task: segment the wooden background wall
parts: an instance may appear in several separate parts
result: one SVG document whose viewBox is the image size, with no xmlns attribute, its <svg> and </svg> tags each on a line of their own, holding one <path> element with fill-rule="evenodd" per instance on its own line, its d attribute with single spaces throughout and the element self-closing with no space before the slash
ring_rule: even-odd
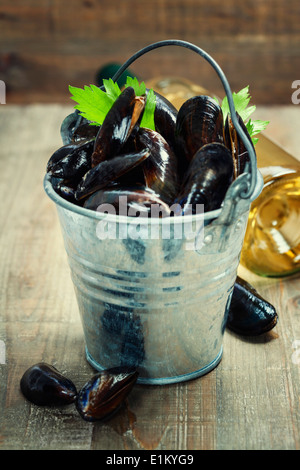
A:
<svg viewBox="0 0 300 470">
<path fill-rule="evenodd" d="M 68 85 L 80 86 L 95 82 L 95 73 L 105 63 L 113 61 L 122 63 L 136 51 L 148 44 L 162 39 L 177 38 L 192 42 L 201 47 L 213 56 L 224 70 L 233 90 L 237 90 L 249 84 L 254 104 L 291 104 L 291 83 L 300 77 L 300 0 L 89 0 L 0 0 L 0 79 L 5 81 L 7 89 L 7 103 L 26 102 L 69 102 Z M 140 59 L 131 69 L 144 80 L 160 75 L 169 75 L 183 76 L 224 96 L 223 90 L 215 73 L 205 61 L 190 51 L 176 47 L 157 50 Z"/>
</svg>

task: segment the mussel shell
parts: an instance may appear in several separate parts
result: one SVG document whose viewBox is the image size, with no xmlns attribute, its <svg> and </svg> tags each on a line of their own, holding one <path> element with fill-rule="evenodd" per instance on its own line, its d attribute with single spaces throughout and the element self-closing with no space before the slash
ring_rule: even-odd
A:
<svg viewBox="0 0 300 470">
<path fill-rule="evenodd" d="M 78 182 L 91 167 L 91 157 L 94 145 L 94 139 L 81 142 L 79 142 L 73 150 L 51 167 L 52 168 L 48 171 L 52 176 L 64 179 L 77 181 Z"/>
<path fill-rule="evenodd" d="M 175 135 L 176 141 L 176 154 L 181 163 L 182 167 L 186 169 L 186 164 L 191 161 L 195 153 L 204 145 L 210 143 L 224 143 L 223 132 L 223 116 L 222 109 L 216 101 L 210 97 L 205 95 L 199 95 L 191 98 L 184 102 L 178 112 L 177 118 Z"/>
<path fill-rule="evenodd" d="M 99 130 L 100 126 L 92 123 L 84 117 L 80 115 L 78 110 L 75 110 L 75 112 L 67 116 L 62 123 L 60 131 L 62 139 L 64 145 L 71 143 L 75 143 L 84 140 L 95 138 Z"/>
<path fill-rule="evenodd" d="M 139 119 L 142 109 L 140 100 L 137 101 L 133 87 L 126 87 L 115 101 L 107 114 L 97 135 L 92 156 L 92 168 L 104 160 L 110 159 L 121 153 L 122 148 Z"/>
<path fill-rule="evenodd" d="M 66 145 L 73 142 L 73 134 L 76 127 L 78 123 L 82 121 L 82 116 L 79 115 L 79 111 L 75 110 L 74 112 L 65 117 L 61 125 L 60 132 L 62 140 L 64 145 Z"/>
<path fill-rule="evenodd" d="M 156 103 L 155 107 L 154 116 L 155 129 L 158 133 L 163 136 L 174 152 L 175 150 L 175 132 L 178 110 L 174 107 L 172 103 L 163 96 L 158 93 L 159 92 L 154 91 L 156 99 Z"/>
<path fill-rule="evenodd" d="M 76 388 L 72 381 L 60 373 L 54 366 L 41 362 L 30 367 L 23 375 L 20 382 L 20 387 L 23 394 L 29 401 L 37 405 L 46 406 L 57 405 L 55 406 L 66 405 L 73 403 L 77 394 Z"/>
<path fill-rule="evenodd" d="M 100 189 L 102 189 L 108 186 L 118 178 L 138 165 L 150 156 L 150 152 L 148 149 L 144 149 L 139 152 L 125 155 L 121 155 L 101 162 L 86 173 L 78 185 L 75 194 L 76 199 L 79 200 L 91 194 Z"/>
<path fill-rule="evenodd" d="M 47 163 L 46 171 L 49 173 L 56 164 L 61 160 L 67 156 L 75 151 L 81 144 L 82 143 L 75 142 L 77 143 L 71 142 L 57 149 L 51 156 Z"/>
<path fill-rule="evenodd" d="M 66 180 L 56 178 L 52 177 L 51 181 L 53 189 L 62 197 L 68 201 L 73 203 L 79 206 L 79 202 L 76 200 L 75 196 L 76 188 L 77 183 L 73 184 L 73 182 Z"/>
<path fill-rule="evenodd" d="M 227 115 L 224 127 L 224 135 L 225 145 L 231 150 L 234 166 L 234 179 L 236 178 L 244 172 L 247 162 L 250 162 L 250 158 L 247 150 L 243 142 L 240 137 L 237 133 L 232 121 L 229 115 Z M 255 151 L 253 143 L 246 126 L 243 121 L 240 115 L 236 111 L 236 116 L 241 127 L 244 133 L 247 137 L 254 151 Z"/>
<path fill-rule="evenodd" d="M 162 135 L 155 131 L 141 127 L 136 137 L 137 147 L 146 147 L 150 149 L 150 156 L 142 165 L 146 186 L 153 190 L 159 197 L 163 201 L 167 204 L 171 203 L 178 192 L 179 187 L 177 163 L 177 159 L 175 154 L 172 149 Z"/>
<path fill-rule="evenodd" d="M 204 204 L 204 212 L 212 211 L 220 207 L 228 188 L 232 181 L 233 173 L 233 164 L 230 151 L 221 143 L 205 144 L 195 155 L 189 166 L 180 193 L 174 202 L 182 207 L 182 216 L 191 213 L 196 214 L 196 204 Z"/>
<path fill-rule="evenodd" d="M 76 407 L 81 416 L 88 421 L 92 421 L 101 420 L 109 417 L 118 410 L 132 389 L 138 377 L 138 371 L 129 369 L 126 367 L 117 367 L 102 371 L 94 375 L 80 390 L 76 399 Z"/>
<path fill-rule="evenodd" d="M 238 276 L 235 283 L 229 311 L 227 320 L 226 327 L 236 333 L 247 336 L 254 336 L 263 334 L 274 328 L 278 320 L 278 316 L 275 307 L 263 298 L 255 289 L 252 285 Z"/>
<path fill-rule="evenodd" d="M 78 123 L 77 124 L 73 131 L 72 140 L 74 142 L 78 142 L 83 141 L 89 139 L 95 139 L 99 131 L 101 126 L 93 123 L 82 117 L 82 122 Z"/>
<path fill-rule="evenodd" d="M 145 180 L 142 165 L 138 165 L 134 168 L 130 169 L 130 171 L 124 174 L 118 178 L 116 184 L 121 185 L 125 188 L 131 187 L 135 187 L 137 185 L 145 185 Z M 137 126 L 135 127 L 122 148 L 122 153 L 123 155 L 136 153 L 143 149 L 143 147 L 137 148 L 136 141 L 136 135 L 139 131 L 139 127 Z"/>
<path fill-rule="evenodd" d="M 108 204 L 112 205 L 115 209 L 117 215 L 147 217 L 153 216 L 164 217 L 170 216 L 170 207 L 162 201 L 151 189 L 141 186 L 126 188 L 116 185 L 104 190 L 100 190 L 91 195 L 84 203 L 85 208 L 96 211 L 101 211 L 101 207 L 103 204 L 103 210 L 105 209 L 105 205 Z"/>
</svg>

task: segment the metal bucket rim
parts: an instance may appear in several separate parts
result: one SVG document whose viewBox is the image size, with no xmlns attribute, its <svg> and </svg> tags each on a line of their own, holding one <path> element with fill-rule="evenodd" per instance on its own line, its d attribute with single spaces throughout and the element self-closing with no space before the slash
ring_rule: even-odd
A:
<svg viewBox="0 0 300 470">
<path fill-rule="evenodd" d="M 53 200 L 55 203 L 63 208 L 79 215 L 98 220 L 103 220 L 104 218 L 109 222 L 120 223 L 131 223 L 135 218 L 128 216 L 113 214 L 106 214 L 102 213 L 76 205 L 60 196 L 53 188 L 50 175 L 46 174 L 44 178 L 44 189 L 49 198 Z M 166 217 L 157 219 L 143 218 L 143 223 L 151 219 L 151 223 L 166 224 L 170 224 L 170 222 L 176 224 L 188 223 L 211 220 L 218 218 L 222 212 L 222 207 L 213 211 L 197 214 L 185 215 L 173 217 Z M 257 198 L 261 191 L 263 186 L 263 179 L 259 170 L 257 170 L 257 183 L 254 192 L 248 200 L 250 205 L 251 202 Z"/>
</svg>

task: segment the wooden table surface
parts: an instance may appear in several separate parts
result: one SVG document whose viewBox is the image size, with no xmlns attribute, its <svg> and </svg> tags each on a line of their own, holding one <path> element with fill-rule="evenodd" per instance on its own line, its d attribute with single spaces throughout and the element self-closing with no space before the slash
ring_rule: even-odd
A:
<svg viewBox="0 0 300 470">
<path fill-rule="evenodd" d="M 0 184 L 2 197 L 0 258 L 1 264 L 0 373 L 0 449 L 67 449 L 146 450 L 289 449 L 300 449 L 300 292 L 299 276 L 283 279 L 263 279 L 241 268 L 240 274 L 254 285 L 258 291 L 276 307 L 279 315 L 279 322 L 272 332 L 261 337 L 243 338 L 226 330 L 224 337 L 224 355 L 218 367 L 202 378 L 183 383 L 165 386 L 135 386 L 121 411 L 106 423 L 89 423 L 83 420 L 72 405 L 60 409 L 35 406 L 26 401 L 19 390 L 20 377 L 28 367 L 39 361 L 51 363 L 73 380 L 78 387 L 84 384 L 95 372 L 85 359 L 83 334 L 56 211 L 53 202 L 45 195 L 42 184 L 46 163 L 52 152 L 61 145 L 59 127 L 62 120 L 72 108 L 54 104 L 50 105 L 3 105 L 0 109 Z M 300 159 L 297 130 L 300 126 L 299 106 L 281 108 L 258 108 L 257 113 L 273 121 L 267 133 L 296 158 Z"/>
</svg>

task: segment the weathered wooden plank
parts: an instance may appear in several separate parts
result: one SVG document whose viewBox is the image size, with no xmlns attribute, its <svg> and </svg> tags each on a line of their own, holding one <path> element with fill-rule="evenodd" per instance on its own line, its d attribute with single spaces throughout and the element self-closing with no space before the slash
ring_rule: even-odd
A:
<svg viewBox="0 0 300 470">
<path fill-rule="evenodd" d="M 299 3 L 295 0 L 290 0 L 288 7 L 280 0 L 265 2 L 261 0 L 238 2 L 232 0 L 225 2 L 214 0 L 210 2 L 188 0 L 183 3 L 178 0 L 117 2 L 88 0 L 73 0 L 71 9 L 67 1 L 58 1 L 43 3 L 32 0 L 26 3 L 19 1 L 13 3 L 6 0 L 0 4 L 1 49 L 0 60 L 0 78 L 7 83 L 8 102 L 30 103 L 34 101 L 51 102 L 57 101 L 68 103 L 67 88 L 69 83 L 80 86 L 94 81 L 96 72 L 103 64 L 113 61 L 122 63 L 133 53 L 149 43 L 168 38 L 177 38 L 192 42 L 202 47 L 214 56 L 226 73 L 234 90 L 250 84 L 255 102 L 263 104 L 288 104 L 291 100 L 291 84 L 297 77 L 297 72 L 300 68 L 299 55 Z M 194 56 L 182 51 L 173 51 L 169 47 L 168 51 L 154 52 L 133 67 L 136 73 L 144 79 L 160 76 L 176 75 L 188 78 L 195 82 L 214 89 L 216 93 L 222 92 L 221 86 L 209 67 L 202 66 Z"/>
<path fill-rule="evenodd" d="M 93 37 L 98 38 L 104 37 L 111 38 L 117 36 L 126 38 L 134 31 L 142 38 L 155 33 L 172 37 L 176 35 L 185 39 L 189 36 L 199 35 L 212 37 L 216 36 L 257 34 L 267 35 L 273 32 L 279 35 L 289 33 L 290 35 L 299 34 L 298 24 L 299 6 L 296 1 L 289 1 L 288 8 L 281 0 L 274 0 L 266 2 L 262 0 L 246 0 L 240 3 L 230 0 L 223 2 L 213 0 L 208 3 L 203 0 L 187 0 L 183 3 L 179 0 L 154 0 L 150 2 L 146 0 L 120 2 L 105 0 L 82 0 L 73 0 L 71 9 L 67 1 L 39 2 L 35 0 L 30 0 L 25 3 L 20 0 L 12 2 L 5 0 L 1 2 L 1 10 L 0 25 L 4 35 L 11 38 L 28 36 L 36 37 L 35 27 L 39 27 L 39 35 L 60 35 L 64 37 L 89 38 Z"/>
<path fill-rule="evenodd" d="M 107 42 L 84 41 L 80 46 L 76 41 L 52 41 L 50 48 L 48 41 L 26 41 L 4 44 L 3 63 L 1 79 L 5 81 L 7 88 L 7 103 L 19 102 L 28 103 L 35 101 L 51 102 L 60 101 L 67 104 L 69 100 L 68 85 L 83 86 L 90 83 L 95 83 L 97 70 L 105 64 L 112 62 L 122 63 L 142 47 L 160 38 L 156 36 L 146 41 L 135 40 Z M 287 39 L 280 42 L 255 41 L 251 38 L 247 41 L 217 38 L 210 40 L 191 36 L 190 40 L 211 54 L 223 69 L 233 90 L 237 91 L 249 83 L 254 102 L 258 104 L 291 104 L 292 82 L 296 79 L 295 70 L 300 70 L 299 47 L 299 38 L 294 40 Z M 132 69 L 143 81 L 158 76 L 177 76 L 187 78 L 198 84 L 214 90 L 220 97 L 225 94 L 218 77 L 210 66 L 193 52 L 179 48 L 169 47 L 147 54 L 132 65 Z"/>
</svg>

